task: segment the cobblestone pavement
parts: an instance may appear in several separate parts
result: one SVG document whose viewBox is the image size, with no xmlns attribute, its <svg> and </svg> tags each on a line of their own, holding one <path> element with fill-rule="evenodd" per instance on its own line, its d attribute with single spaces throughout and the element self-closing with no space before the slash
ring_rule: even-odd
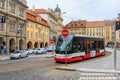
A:
<svg viewBox="0 0 120 80">
<path fill-rule="evenodd" d="M 88 73 L 76 71 L 72 71 L 58 70 L 54 69 L 56 68 L 51 67 L 49 68 L 45 68 L 29 69 L 17 71 L 14 71 L 10 72 L 0 73 L 0 80 L 120 80 L 120 77 L 119 79 L 118 74 L 106 73 Z"/>
</svg>

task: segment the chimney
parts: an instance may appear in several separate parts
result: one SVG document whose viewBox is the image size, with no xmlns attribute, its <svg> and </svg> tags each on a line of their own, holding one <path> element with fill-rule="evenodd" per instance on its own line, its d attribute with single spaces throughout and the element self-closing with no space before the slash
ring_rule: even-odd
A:
<svg viewBox="0 0 120 80">
<path fill-rule="evenodd" d="M 32 12 L 35 13 L 35 6 L 33 6 Z"/>
</svg>

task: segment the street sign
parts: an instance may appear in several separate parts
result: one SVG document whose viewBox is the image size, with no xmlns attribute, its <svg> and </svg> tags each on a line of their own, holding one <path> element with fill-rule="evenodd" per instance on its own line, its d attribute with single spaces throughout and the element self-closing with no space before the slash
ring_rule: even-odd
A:
<svg viewBox="0 0 120 80">
<path fill-rule="evenodd" d="M 119 30 L 120 28 L 120 21 L 116 21 L 116 30 Z"/>
<path fill-rule="evenodd" d="M 52 45 L 54 42 L 54 40 L 51 39 L 50 42 Z"/>
<path fill-rule="evenodd" d="M 69 34 L 69 31 L 67 29 L 63 29 L 65 30 L 62 30 L 62 35 L 65 39 Z"/>
</svg>

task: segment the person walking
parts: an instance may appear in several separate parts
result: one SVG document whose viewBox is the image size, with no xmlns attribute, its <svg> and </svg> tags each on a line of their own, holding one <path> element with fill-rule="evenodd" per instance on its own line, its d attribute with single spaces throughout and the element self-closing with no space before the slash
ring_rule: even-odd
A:
<svg viewBox="0 0 120 80">
<path fill-rule="evenodd" d="M 3 49 L 4 54 L 8 53 L 7 52 L 7 50 L 5 46 Z"/>
</svg>

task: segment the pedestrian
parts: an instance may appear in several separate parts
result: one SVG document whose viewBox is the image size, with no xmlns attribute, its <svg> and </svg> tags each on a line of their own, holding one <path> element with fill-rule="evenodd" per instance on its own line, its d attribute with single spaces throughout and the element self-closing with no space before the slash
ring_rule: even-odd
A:
<svg viewBox="0 0 120 80">
<path fill-rule="evenodd" d="M 12 52 L 13 54 L 15 51 L 15 49 L 13 49 Z"/>
<path fill-rule="evenodd" d="M 7 52 L 7 50 L 5 46 L 3 49 L 4 54 L 8 53 Z"/>
</svg>

